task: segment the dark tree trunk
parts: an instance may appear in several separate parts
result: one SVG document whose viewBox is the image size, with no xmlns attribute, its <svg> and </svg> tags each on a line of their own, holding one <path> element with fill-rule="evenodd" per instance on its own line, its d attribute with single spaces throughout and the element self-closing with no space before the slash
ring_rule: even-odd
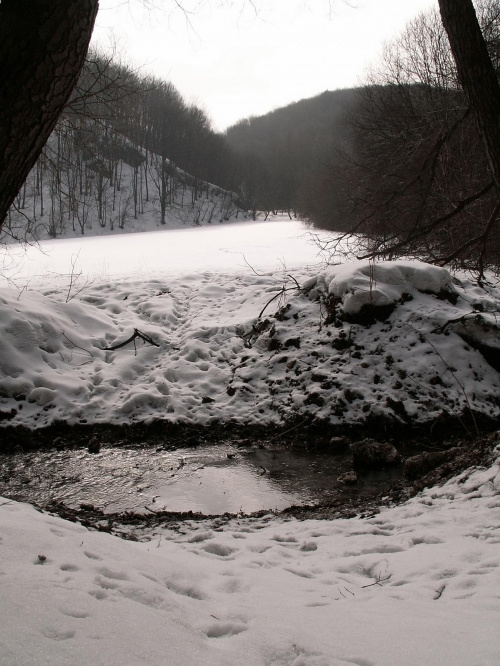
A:
<svg viewBox="0 0 500 666">
<path fill-rule="evenodd" d="M 471 107 L 475 114 L 480 135 L 484 144 L 489 168 L 498 189 L 500 189 L 500 86 L 479 25 L 472 0 L 438 0 L 443 25 L 447 33 L 461 84 Z"/>
<path fill-rule="evenodd" d="M 98 0 L 1 0 L 0 5 L 0 228 L 10 207 L 41 152 L 76 82 L 86 55 L 98 8 Z"/>
</svg>

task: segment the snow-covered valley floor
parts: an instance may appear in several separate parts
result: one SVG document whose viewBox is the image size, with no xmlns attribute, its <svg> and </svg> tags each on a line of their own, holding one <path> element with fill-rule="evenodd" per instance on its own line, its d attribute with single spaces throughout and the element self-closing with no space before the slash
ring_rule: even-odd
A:
<svg viewBox="0 0 500 666">
<path fill-rule="evenodd" d="M 457 283 L 446 271 L 415 262 L 322 267 L 300 223 L 280 222 L 204 231 L 177 246 L 172 232 L 106 239 L 43 245 L 54 253 L 38 259 L 33 248 L 0 290 L 0 411 L 3 427 L 39 428 L 62 419 L 75 424 L 148 422 L 159 419 L 197 424 L 225 421 L 282 426 L 296 416 L 330 421 L 333 426 L 383 420 L 409 430 L 416 423 L 434 425 L 469 415 L 496 420 L 499 414 L 500 384 L 496 362 L 500 292 L 494 280 L 482 288 L 463 275 Z M 98 532 L 0 497 L 0 665 L 192 665 L 300 666 L 496 666 L 500 661 L 500 471 L 498 446 L 487 468 L 467 470 L 441 487 L 429 488 L 400 506 L 387 507 L 375 516 L 325 521 L 267 517 L 185 523 L 179 531 L 163 528 L 142 531 L 140 544 Z M 121 346 L 136 330 L 145 336 Z"/>
</svg>

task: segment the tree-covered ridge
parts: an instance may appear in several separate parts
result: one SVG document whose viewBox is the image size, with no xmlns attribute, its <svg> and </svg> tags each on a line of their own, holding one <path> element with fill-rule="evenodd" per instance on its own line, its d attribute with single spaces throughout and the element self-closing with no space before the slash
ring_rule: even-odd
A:
<svg viewBox="0 0 500 666">
<path fill-rule="evenodd" d="M 272 210 L 285 210 L 295 214 L 301 207 L 305 192 L 310 186 L 311 177 L 329 163 L 332 154 L 346 139 L 345 113 L 355 96 L 355 89 L 346 90 L 326 91 L 312 98 L 304 99 L 259 117 L 245 119 L 226 130 L 226 137 L 229 144 L 239 155 L 244 156 L 245 181 L 249 208 L 259 209 L 268 212 Z"/>
<path fill-rule="evenodd" d="M 174 86 L 163 81 L 140 77 L 130 69 L 116 64 L 111 57 L 90 53 L 76 87 L 41 155 L 20 191 L 4 225 L 4 233 L 15 238 L 56 236 L 78 233 L 96 233 L 96 229 L 111 231 L 127 228 L 132 220 L 148 217 L 150 221 L 134 227 L 147 228 L 154 224 L 171 222 L 199 224 L 222 221 L 237 213 L 238 169 L 224 138 L 213 131 L 205 113 L 195 106 L 186 104 Z"/>
<path fill-rule="evenodd" d="M 329 167 L 318 174 L 303 213 L 319 227 L 363 234 L 365 241 L 364 255 L 390 257 L 404 254 L 439 263 L 450 263 L 482 272 L 484 268 L 500 266 L 499 209 L 498 187 L 490 162 L 477 112 L 463 88 L 442 21 L 437 11 L 430 11 L 412 20 L 399 38 L 386 46 L 381 62 L 357 97 L 349 116 L 349 138 L 342 153 L 332 154 Z M 483 0 L 477 3 L 477 16 L 488 50 L 489 60 L 497 78 L 500 71 L 500 3 L 496 0 Z"/>
</svg>

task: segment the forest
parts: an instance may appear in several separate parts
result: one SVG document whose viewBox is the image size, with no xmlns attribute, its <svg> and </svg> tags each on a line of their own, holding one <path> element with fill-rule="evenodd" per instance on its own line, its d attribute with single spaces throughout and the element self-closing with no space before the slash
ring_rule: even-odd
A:
<svg viewBox="0 0 500 666">
<path fill-rule="evenodd" d="M 255 173 L 271 172 L 268 177 L 255 178 L 254 186 L 260 209 L 283 209 L 310 222 L 317 228 L 357 234 L 356 256 L 391 258 L 400 255 L 417 257 L 429 261 L 482 271 L 486 267 L 498 269 L 500 265 L 500 243 L 498 228 L 500 207 L 494 181 L 471 105 L 462 89 L 446 34 L 438 11 L 432 10 L 415 17 L 398 38 L 386 45 L 381 60 L 370 72 L 365 86 L 354 90 L 328 92 L 260 117 L 242 121 L 227 131 L 228 142 L 237 151 L 247 150 L 259 167 Z M 480 0 L 475 8 L 495 72 L 500 72 L 500 3 L 496 0 Z"/>
<path fill-rule="evenodd" d="M 131 221 L 148 215 L 163 224 L 173 218 L 184 224 L 219 222 L 238 214 L 245 206 L 239 202 L 236 192 L 240 190 L 236 160 L 223 136 L 214 132 L 205 113 L 195 105 L 188 105 L 171 83 L 138 75 L 130 68 L 120 65 L 113 56 L 92 51 L 88 56 L 76 87 L 42 153 L 20 191 L 2 229 L 4 240 L 17 240 L 75 234 L 96 233 L 96 227 L 109 231 L 127 228 Z"/>
<path fill-rule="evenodd" d="M 500 241 L 497 234 L 500 205 L 476 120 L 461 85 L 442 21 L 436 9 L 415 17 L 397 39 L 387 45 L 363 87 L 325 92 L 261 116 L 244 119 L 222 133 L 215 132 L 205 111 L 186 102 L 171 83 L 138 74 L 109 55 L 90 53 L 74 90 L 44 150 L 17 197 L 3 227 L 3 235 L 16 239 L 90 232 L 95 224 L 107 230 L 126 229 L 127 223 L 150 212 L 162 225 L 173 216 L 186 225 L 222 221 L 241 214 L 255 218 L 279 211 L 305 220 L 315 227 L 357 235 L 356 256 L 391 258 L 402 255 L 479 271 L 500 267 Z M 495 72 L 500 69 L 500 0 L 479 0 L 476 11 Z"/>
</svg>

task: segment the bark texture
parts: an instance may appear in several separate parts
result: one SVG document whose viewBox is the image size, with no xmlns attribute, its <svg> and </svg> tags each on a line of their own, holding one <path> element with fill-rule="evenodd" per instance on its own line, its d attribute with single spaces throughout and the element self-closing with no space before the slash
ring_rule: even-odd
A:
<svg viewBox="0 0 500 666">
<path fill-rule="evenodd" d="M 86 55 L 98 8 L 98 0 L 1 0 L 0 7 L 0 228 L 10 207 L 29 172 L 35 163 L 75 85 Z"/>
<path fill-rule="evenodd" d="M 479 25 L 472 0 L 438 0 L 443 25 L 447 33 L 461 84 L 471 107 L 475 114 L 480 135 L 484 144 L 489 167 L 497 188 L 500 189 L 500 86 Z"/>
</svg>

